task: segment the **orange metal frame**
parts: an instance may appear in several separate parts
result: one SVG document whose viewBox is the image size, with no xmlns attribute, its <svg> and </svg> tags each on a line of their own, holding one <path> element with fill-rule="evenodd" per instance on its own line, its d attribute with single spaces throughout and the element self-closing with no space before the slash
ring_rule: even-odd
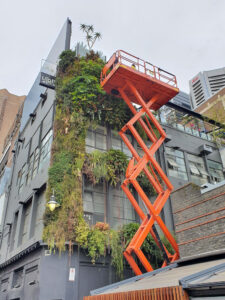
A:
<svg viewBox="0 0 225 300">
<path fill-rule="evenodd" d="M 150 263 L 141 251 L 141 247 L 146 237 L 150 233 L 159 247 L 160 246 L 152 227 L 156 222 L 165 236 L 172 246 L 175 254 L 171 255 L 163 244 L 164 249 L 170 261 L 172 262 L 179 258 L 179 250 L 175 240 L 160 217 L 160 214 L 173 188 L 172 185 L 155 159 L 154 155 L 165 139 L 166 135 L 163 129 L 153 114 L 151 110 L 156 110 L 178 93 L 176 77 L 170 73 L 167 72 L 123 51 L 118 50 L 111 58 L 102 70 L 101 81 L 102 87 L 109 93 L 122 97 L 134 115 L 130 121 L 123 127 L 119 133 L 124 142 L 131 152 L 133 156 L 129 163 L 126 173 L 126 177 L 121 187 L 127 196 L 142 221 L 140 226 L 124 253 L 124 256 L 137 276 L 143 274 L 132 255 L 135 254 L 147 272 L 154 270 Z M 144 172 L 148 179 L 152 184 L 158 195 L 152 205 L 146 194 L 138 183 L 137 178 L 141 172 Z M 133 135 L 145 153 L 141 158 L 125 134 L 128 131 Z M 148 148 L 134 126 L 137 121 L 141 125 L 152 145 Z M 131 185 L 135 188 L 147 209 L 147 213 L 144 212 L 134 197 L 129 188 Z M 160 135 L 158 139 L 153 129 L 152 124 L 156 128 Z M 135 103 L 140 106 L 140 111 L 132 104 Z M 162 266 L 168 265 L 165 260 Z"/>
</svg>

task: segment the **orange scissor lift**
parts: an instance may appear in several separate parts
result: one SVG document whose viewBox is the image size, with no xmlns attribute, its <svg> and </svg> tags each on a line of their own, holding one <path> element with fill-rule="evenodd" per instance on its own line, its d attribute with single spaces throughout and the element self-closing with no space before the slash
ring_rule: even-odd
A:
<svg viewBox="0 0 225 300">
<path fill-rule="evenodd" d="M 163 267 L 179 258 L 179 250 L 175 240 L 160 217 L 160 214 L 173 188 L 169 180 L 153 156 L 165 139 L 166 135 L 163 129 L 155 117 L 151 110 L 155 111 L 165 104 L 179 92 L 175 76 L 139 58 L 129 54 L 121 50 L 117 50 L 112 56 L 108 62 L 103 68 L 101 76 L 101 85 L 107 93 L 112 94 L 123 99 L 129 107 L 134 116 L 121 130 L 119 133 L 124 142 L 131 152 L 132 156 L 127 169 L 125 179 L 121 186 L 137 213 L 142 221 L 141 225 L 123 254 L 136 275 L 143 274 L 132 255 L 135 254 L 147 272 L 154 270 L 150 263 L 141 251 L 141 247 L 146 237 L 150 233 L 158 246 L 163 252 L 165 260 L 162 266 Z M 158 194 L 153 204 L 137 181 L 137 177 L 143 171 Z M 161 230 L 174 249 L 174 254 L 170 254 L 159 238 L 155 225 L 157 222 Z M 149 149 L 133 125 L 137 122 L 140 124 L 149 139 L 152 143 Z M 133 135 L 139 145 L 144 150 L 144 154 L 141 158 L 126 135 L 127 130 Z M 147 214 L 139 205 L 129 188 L 132 185 L 142 200 L 147 210 Z M 152 123 L 160 135 L 159 139 L 155 134 Z"/>
</svg>

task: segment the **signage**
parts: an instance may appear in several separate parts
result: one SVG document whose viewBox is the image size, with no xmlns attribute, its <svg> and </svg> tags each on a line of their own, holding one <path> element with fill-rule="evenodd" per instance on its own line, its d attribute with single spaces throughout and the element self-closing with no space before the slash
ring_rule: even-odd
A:
<svg viewBox="0 0 225 300">
<path fill-rule="evenodd" d="M 48 88 L 55 89 L 55 76 L 53 76 L 43 72 L 41 72 L 40 85 Z"/>
<path fill-rule="evenodd" d="M 75 281 L 75 268 L 70 268 L 69 273 L 69 281 Z"/>
<path fill-rule="evenodd" d="M 199 78 L 198 77 L 194 77 L 196 78 L 192 79 L 192 83 L 196 82 Z"/>
</svg>

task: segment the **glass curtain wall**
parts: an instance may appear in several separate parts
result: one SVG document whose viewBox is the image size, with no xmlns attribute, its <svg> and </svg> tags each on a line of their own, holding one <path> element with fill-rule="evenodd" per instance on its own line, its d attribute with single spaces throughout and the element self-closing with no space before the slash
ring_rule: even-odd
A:
<svg viewBox="0 0 225 300">
<path fill-rule="evenodd" d="M 120 187 L 114 188 L 108 187 L 106 182 L 102 182 L 96 185 L 90 184 L 84 177 L 83 207 L 84 211 L 84 216 L 87 222 L 91 225 L 93 225 L 97 222 L 109 222 L 111 219 L 111 227 L 116 228 L 123 224 L 131 222 L 135 222 L 135 214 L 134 210 L 132 206 Z M 106 146 L 110 144 L 112 149 L 119 150 L 125 153 L 127 157 L 131 157 L 131 154 L 129 150 L 123 142 L 117 132 L 113 131 L 107 137 L 107 129 L 103 127 L 99 126 L 96 128 L 89 128 L 87 133 L 86 142 L 86 152 L 90 153 L 96 150 L 105 151 L 110 149 Z M 110 215 L 107 215 L 107 207 L 111 207 L 111 210 L 108 211 Z M 132 138 L 127 134 L 128 139 L 132 142 Z M 113 203 L 109 203 L 110 200 Z"/>
<path fill-rule="evenodd" d="M 208 160 L 207 161 L 210 175 L 212 179 L 212 181 L 216 183 L 221 181 L 224 180 L 224 176 L 222 166 L 223 165 L 219 163 L 214 161 Z"/>
<path fill-rule="evenodd" d="M 189 166 L 191 177 L 191 181 L 201 186 L 209 181 L 209 175 L 207 171 L 205 166 L 204 159 L 201 157 L 190 154 L 187 154 L 188 162 L 189 162 Z"/>
<path fill-rule="evenodd" d="M 183 178 L 181 179 L 186 180 L 188 179 L 186 167 L 185 165 L 184 154 L 182 151 L 171 149 L 173 148 L 165 147 L 166 156 L 168 169 L 169 176 L 171 176 L 177 178 Z"/>
</svg>

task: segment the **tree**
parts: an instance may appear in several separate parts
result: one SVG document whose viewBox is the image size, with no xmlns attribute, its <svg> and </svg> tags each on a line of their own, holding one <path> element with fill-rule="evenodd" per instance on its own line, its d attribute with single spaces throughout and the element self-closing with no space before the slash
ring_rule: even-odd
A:
<svg viewBox="0 0 225 300">
<path fill-rule="evenodd" d="M 101 39 L 102 37 L 102 36 L 100 32 L 95 32 L 94 30 L 94 26 L 92 25 L 81 24 L 80 27 L 80 28 L 84 33 L 85 31 L 86 37 L 86 39 L 89 50 L 91 50 L 93 47 L 97 39 Z"/>
</svg>

